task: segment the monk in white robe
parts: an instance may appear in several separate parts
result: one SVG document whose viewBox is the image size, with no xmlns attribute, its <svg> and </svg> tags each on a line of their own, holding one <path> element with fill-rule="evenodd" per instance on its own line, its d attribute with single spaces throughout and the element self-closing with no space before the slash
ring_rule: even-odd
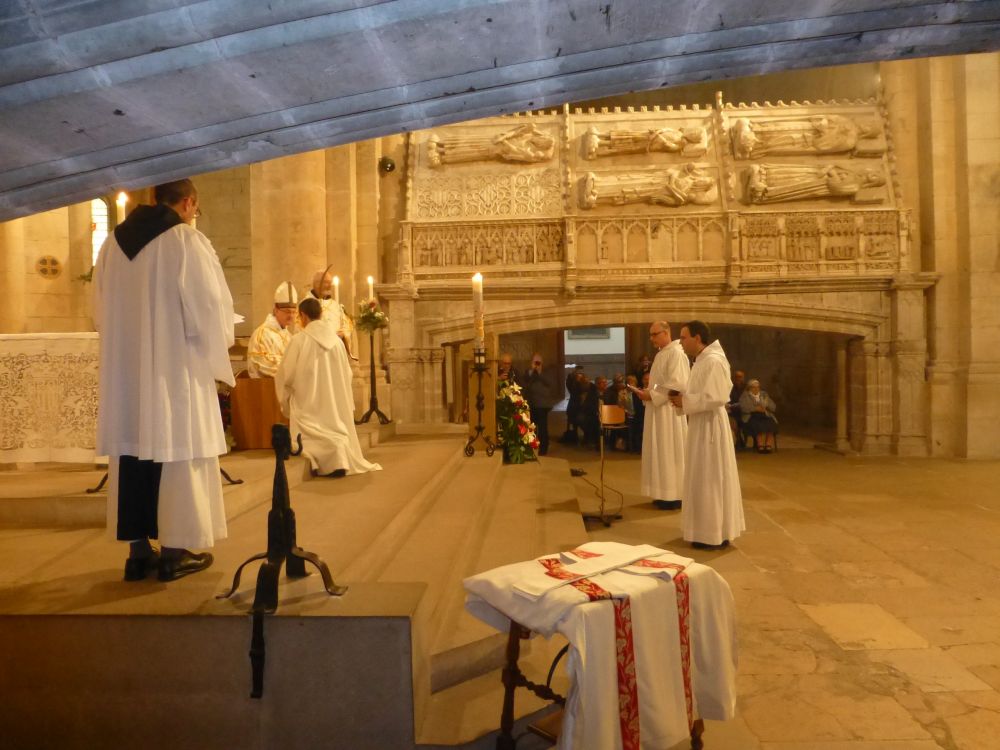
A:
<svg viewBox="0 0 1000 750">
<path fill-rule="evenodd" d="M 730 365 L 720 344 L 712 339 L 710 329 L 702 321 L 692 321 L 681 328 L 680 341 L 686 354 L 695 359 L 686 390 L 681 394 L 671 397 L 672 403 L 682 407 L 689 420 L 686 466 L 681 523 L 684 539 L 691 542 L 696 549 L 723 549 L 745 529 L 741 490 L 731 432 L 725 408 L 731 390 Z"/>
<path fill-rule="evenodd" d="M 227 349 L 234 343 L 232 298 L 215 251 L 207 238 L 189 224 L 198 216 L 198 194 L 189 179 L 156 187 L 156 206 L 138 206 L 106 240 L 94 268 L 94 318 L 101 342 L 96 453 L 109 456 L 108 529 L 120 540 L 131 542 L 130 556 L 125 565 L 125 580 L 136 581 L 157 569 L 159 580 L 168 581 L 205 569 L 212 561 L 212 555 L 191 553 L 188 548 L 206 548 L 227 535 L 218 456 L 227 452 L 215 381 L 235 385 Z M 149 543 L 157 538 L 162 547 L 158 554 Z"/>
<path fill-rule="evenodd" d="M 669 402 L 669 392 L 683 392 L 687 385 L 690 368 L 689 362 L 678 341 L 671 341 L 669 325 L 666 321 L 658 321 L 650 325 L 650 340 L 659 350 L 654 359 L 650 371 L 648 388 L 632 388 L 633 392 L 645 402 L 641 467 L 641 493 L 650 497 L 657 508 L 665 510 L 680 510 L 684 477 L 687 424 L 686 417 Z"/>
<path fill-rule="evenodd" d="M 290 430 L 293 442 L 301 433 L 304 455 L 309 459 L 313 472 L 319 475 L 340 476 L 382 469 L 378 464 L 367 461 L 362 454 L 354 423 L 353 399 L 350 386 L 351 373 L 346 349 L 333 323 L 322 317 L 322 310 L 318 300 L 308 297 L 299 304 L 299 323 L 302 330 L 294 336 L 278 369 L 275 380 L 276 393 L 284 415 L 290 418 Z"/>
<path fill-rule="evenodd" d="M 296 316 L 298 300 L 297 292 L 291 282 L 285 281 L 277 288 L 274 298 L 274 307 L 265 320 L 254 332 L 249 341 L 247 353 L 247 371 L 251 378 L 274 377 L 293 334 L 292 326 Z"/>
</svg>

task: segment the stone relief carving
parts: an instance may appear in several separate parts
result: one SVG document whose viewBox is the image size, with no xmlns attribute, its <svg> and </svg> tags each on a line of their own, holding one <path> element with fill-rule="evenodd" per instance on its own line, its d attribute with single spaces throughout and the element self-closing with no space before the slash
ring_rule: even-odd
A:
<svg viewBox="0 0 1000 750">
<path fill-rule="evenodd" d="M 718 198 L 717 180 L 704 169 L 692 162 L 679 167 L 653 172 L 600 175 L 589 172 L 581 179 L 581 191 L 580 204 L 582 208 L 590 209 L 600 205 L 620 206 L 628 204 L 645 203 L 675 207 L 687 204 L 708 205 L 715 203 Z"/>
<path fill-rule="evenodd" d="M 559 213 L 562 209 L 562 190 L 557 169 L 550 168 L 539 172 L 529 172 L 513 175 L 500 175 L 496 174 L 453 176 L 435 176 L 421 181 L 415 191 L 415 205 L 417 217 L 421 219 L 439 219 L 467 217 L 507 217 Z"/>
<path fill-rule="evenodd" d="M 54 460 L 81 460 L 80 451 L 93 453 L 96 433 L 98 354 L 96 340 L 84 346 L 92 350 L 80 353 L 29 352 L 14 352 L 0 357 L 0 396 L 5 406 L 0 412 L 0 454 L 6 456 L 5 460 L 43 461 Z M 73 347 L 57 342 L 53 347 L 56 351 Z"/>
<path fill-rule="evenodd" d="M 678 153 L 687 157 L 699 157 L 706 153 L 708 146 L 707 130 L 703 127 L 680 128 L 663 127 L 658 129 L 650 128 L 643 130 L 613 129 L 603 133 L 598 130 L 596 126 L 590 126 L 582 139 L 584 159 L 591 160 L 603 157 L 627 154 L 658 152 Z"/>
<path fill-rule="evenodd" d="M 427 142 L 427 155 L 430 166 L 437 168 L 450 164 L 484 161 L 497 161 L 519 163 L 536 163 L 550 160 L 554 157 L 555 139 L 541 130 L 533 123 L 527 123 L 493 136 L 469 136 L 457 135 L 442 139 L 437 133 L 432 133 Z"/>
<path fill-rule="evenodd" d="M 870 258 L 880 259 L 897 256 L 899 244 L 899 227 L 897 214 L 886 212 L 866 213 L 863 217 L 863 225 L 862 230 L 865 236 L 865 257 Z"/>
<path fill-rule="evenodd" d="M 734 157 L 738 159 L 751 159 L 777 155 L 838 154 L 852 154 L 858 156 L 878 156 L 886 151 L 885 140 L 877 123 L 873 121 L 860 121 L 839 114 L 823 114 L 809 117 L 798 116 L 751 119 L 746 117 L 738 118 L 730 128 L 730 136 Z"/>
<path fill-rule="evenodd" d="M 417 226 L 413 228 L 412 241 L 415 265 L 425 267 L 545 263 L 561 261 L 564 253 L 563 226 L 559 223 L 537 223 L 507 223 L 490 225 L 476 224 L 459 224 L 443 226 Z"/>
<path fill-rule="evenodd" d="M 834 164 L 818 165 L 765 163 L 751 166 L 743 171 L 746 201 L 755 204 L 767 204 L 799 200 L 848 198 L 855 203 L 879 203 L 884 201 L 884 190 L 876 189 L 885 185 L 885 177 L 878 168 L 863 168 L 853 169 Z"/>
</svg>

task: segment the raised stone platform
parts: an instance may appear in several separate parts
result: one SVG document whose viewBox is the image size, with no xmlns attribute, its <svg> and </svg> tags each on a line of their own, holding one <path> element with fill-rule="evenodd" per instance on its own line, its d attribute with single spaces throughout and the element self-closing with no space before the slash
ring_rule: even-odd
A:
<svg viewBox="0 0 1000 750">
<path fill-rule="evenodd" d="M 500 680 L 488 673 L 499 665 L 501 637 L 465 615 L 461 579 L 478 570 L 586 541 L 565 461 L 556 459 L 520 466 L 504 466 L 498 456 L 464 458 L 462 436 L 409 434 L 387 439 L 377 427 L 366 434 L 379 442 L 365 452 L 387 470 L 343 479 L 311 479 L 301 458 L 288 465 L 300 545 L 326 560 L 338 583 L 351 587 L 343 598 L 328 597 L 318 576 L 281 581 L 279 612 L 264 620 L 267 651 L 263 699 L 250 700 L 249 617 L 257 566 L 247 567 L 239 593 L 230 600 L 216 601 L 242 560 L 265 549 L 273 458 L 265 452 L 248 452 L 224 458 L 227 470 L 247 481 L 226 491 L 229 538 L 215 546 L 216 564 L 207 572 L 166 585 L 153 580 L 127 584 L 120 579 L 125 548 L 108 540 L 103 531 L 70 515 L 60 529 L 0 521 L 0 691 L 15 719 L 2 722 L 12 747 L 67 747 L 122 746 L 141 736 L 144 746 L 408 748 L 420 743 L 464 744 L 497 728 Z M 0 491 L 22 495 L 90 485 L 102 472 L 38 470 L 0 477 Z M 50 519 L 58 522 L 60 506 L 79 500 L 104 506 L 103 498 L 20 498 L 49 504 Z M 521 704 L 520 716 L 542 707 L 538 702 Z"/>
</svg>

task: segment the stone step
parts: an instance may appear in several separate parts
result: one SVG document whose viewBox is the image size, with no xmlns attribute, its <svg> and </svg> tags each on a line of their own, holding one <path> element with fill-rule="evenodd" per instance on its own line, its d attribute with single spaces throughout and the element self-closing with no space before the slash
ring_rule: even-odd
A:
<svg viewBox="0 0 1000 750">
<path fill-rule="evenodd" d="M 487 532 L 470 538 L 464 564 L 453 572 L 446 599 L 442 604 L 432 648 L 432 691 L 436 692 L 499 667 L 503 662 L 507 637 L 467 614 L 464 607 L 465 592 L 460 582 L 467 576 L 504 565 L 575 547 L 589 539 L 578 508 L 567 461 L 544 458 L 537 462 L 503 468 L 497 502 L 492 504 L 492 513 L 482 521 Z"/>
<path fill-rule="evenodd" d="M 0 526 L 7 528 L 100 528 L 105 525 L 107 500 L 106 485 L 97 493 L 88 493 L 85 489 L 96 487 L 105 474 L 105 468 L 67 470 L 48 468 L 44 470 L 22 470 L 0 473 Z M 252 508 L 270 501 L 272 496 L 274 464 L 273 452 L 266 450 L 235 452 L 221 458 L 220 465 L 234 480 L 244 480 L 239 484 L 230 484 L 223 480 L 224 499 L 227 519 L 232 519 Z M 294 488 L 309 478 L 308 462 L 300 457 L 293 457 L 285 464 L 289 487 Z"/>
</svg>

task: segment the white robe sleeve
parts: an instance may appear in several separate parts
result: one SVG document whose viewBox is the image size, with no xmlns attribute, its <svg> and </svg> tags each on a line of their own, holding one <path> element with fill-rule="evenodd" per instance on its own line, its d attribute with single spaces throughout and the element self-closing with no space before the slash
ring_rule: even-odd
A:
<svg viewBox="0 0 1000 750">
<path fill-rule="evenodd" d="M 706 362 L 705 372 L 699 388 L 685 393 L 683 397 L 683 413 L 688 414 L 715 410 L 726 405 L 732 385 L 728 370 L 722 361 L 718 360 L 713 357 Z"/>
<path fill-rule="evenodd" d="M 104 268 L 106 256 L 113 239 L 113 234 L 109 234 L 102 246 L 97 259 L 94 265 L 92 276 L 93 289 L 92 300 L 92 316 L 96 331 L 100 332 L 103 320 L 102 319 L 104 307 Z"/>
<path fill-rule="evenodd" d="M 235 381 L 228 353 L 235 340 L 234 333 L 233 301 L 220 264 L 213 248 L 206 238 L 198 232 L 188 227 L 181 227 L 179 231 L 184 250 L 180 263 L 179 286 L 181 297 L 181 307 L 185 336 L 190 339 L 200 339 L 202 352 L 206 358 L 212 374 L 215 379 L 233 386 Z"/>
<path fill-rule="evenodd" d="M 669 390 L 681 392 L 686 391 L 690 369 L 687 358 L 680 348 L 671 343 L 657 357 L 653 367 L 656 369 L 655 386 L 650 388 L 651 405 L 658 408 L 669 405 Z"/>
<path fill-rule="evenodd" d="M 275 375 L 275 387 L 276 395 L 282 413 L 286 418 L 290 417 L 290 402 L 303 339 L 304 334 L 300 332 L 292 337 Z"/>
</svg>

